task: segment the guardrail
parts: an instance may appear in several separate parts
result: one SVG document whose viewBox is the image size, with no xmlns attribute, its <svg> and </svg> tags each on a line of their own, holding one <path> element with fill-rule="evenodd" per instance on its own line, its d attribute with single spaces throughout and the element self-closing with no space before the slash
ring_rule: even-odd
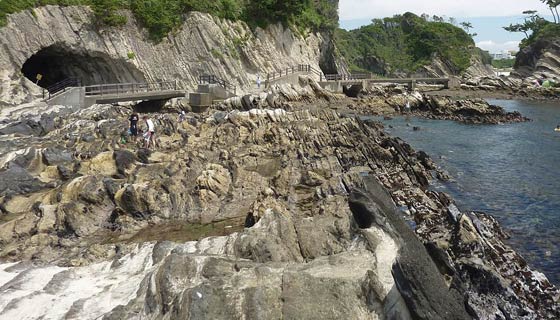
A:
<svg viewBox="0 0 560 320">
<path fill-rule="evenodd" d="M 140 83 L 130 83 L 108 84 L 85 86 L 85 96 L 95 96 L 116 95 L 138 93 L 158 91 L 171 90 L 178 90 L 177 81 L 161 81 L 163 82 Z"/>
<path fill-rule="evenodd" d="M 81 83 L 80 79 L 73 77 L 72 78 L 68 78 L 54 84 L 44 89 L 43 90 L 43 99 L 49 100 L 50 99 L 55 95 L 61 92 L 65 92 L 67 88 L 76 87 L 80 87 Z"/>
<path fill-rule="evenodd" d="M 323 77 L 323 73 L 309 65 L 299 64 L 301 65 L 286 68 L 272 73 L 267 74 L 267 82 L 283 77 L 293 74 L 301 72 L 312 73 L 317 75 L 321 77 Z"/>
<path fill-rule="evenodd" d="M 345 81 L 358 80 L 373 79 L 373 74 L 369 73 L 354 73 L 350 74 L 326 74 L 325 76 L 325 80 L 328 81 Z"/>
<path fill-rule="evenodd" d="M 299 64 L 301 65 L 290 67 L 275 72 L 267 74 L 267 82 L 283 77 L 293 74 L 301 72 L 305 72 L 317 75 L 321 81 L 336 81 L 359 80 L 372 79 L 374 74 L 368 73 L 363 73 L 341 74 L 323 74 L 323 72 L 314 68 L 310 65 Z"/>
<path fill-rule="evenodd" d="M 236 86 L 225 80 L 214 75 L 203 75 L 199 77 L 199 84 L 206 84 L 204 83 L 213 84 L 218 84 L 231 93 L 236 94 Z"/>
</svg>

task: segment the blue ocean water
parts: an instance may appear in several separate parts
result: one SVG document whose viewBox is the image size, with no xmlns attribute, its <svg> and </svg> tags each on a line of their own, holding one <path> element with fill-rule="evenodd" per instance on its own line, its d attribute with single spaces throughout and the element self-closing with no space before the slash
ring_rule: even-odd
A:
<svg viewBox="0 0 560 320">
<path fill-rule="evenodd" d="M 434 161 L 449 173 L 453 180 L 440 186 L 443 191 L 451 194 L 461 209 L 482 211 L 493 215 L 512 236 L 508 243 L 518 251 L 534 268 L 545 273 L 553 283 L 560 286 L 560 132 L 554 132 L 554 128 L 560 123 L 560 104 L 556 103 L 517 101 L 507 101 L 489 100 L 490 103 L 502 106 L 509 111 L 518 111 L 534 121 L 520 124 L 488 125 L 467 125 L 454 122 L 401 117 L 383 121 L 388 132 L 405 140 L 417 150 L 422 150 L 428 153 Z M 421 127 L 420 131 L 413 131 L 413 126 Z"/>
</svg>

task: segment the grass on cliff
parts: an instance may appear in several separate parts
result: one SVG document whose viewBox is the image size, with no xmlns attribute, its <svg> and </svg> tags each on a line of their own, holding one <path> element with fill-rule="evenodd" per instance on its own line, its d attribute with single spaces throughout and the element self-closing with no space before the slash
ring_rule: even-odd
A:
<svg viewBox="0 0 560 320">
<path fill-rule="evenodd" d="M 560 23 L 555 23 L 547 21 L 543 21 L 543 23 L 540 28 L 535 29 L 531 35 L 527 38 L 521 41 L 520 48 L 522 49 L 531 45 L 539 41 L 543 41 L 552 40 L 560 38 Z"/>
<path fill-rule="evenodd" d="M 0 0 L 0 26 L 6 25 L 8 15 L 28 9 L 46 5 L 59 5 L 63 6 L 76 5 L 87 5 L 92 8 L 99 23 L 111 26 L 120 26 L 126 24 L 126 17 L 118 13 L 122 9 L 129 9 L 148 31 L 153 40 L 160 40 L 174 30 L 178 29 L 184 21 L 184 14 L 191 11 L 205 12 L 221 18 L 232 20 L 241 20 L 253 27 L 259 26 L 264 27 L 272 23 L 280 22 L 298 29 L 318 31 L 327 30 L 334 30 L 338 25 L 337 1 L 333 0 Z"/>
<path fill-rule="evenodd" d="M 405 14 L 383 19 L 374 19 L 371 24 L 352 31 L 338 29 L 335 34 L 340 53 L 348 60 L 352 71 L 365 71 L 372 72 L 382 75 L 386 72 L 392 73 L 401 72 L 414 72 L 422 66 L 430 63 L 436 55 L 448 63 L 453 70 L 459 73 L 467 69 L 470 65 L 470 61 L 475 45 L 471 37 L 464 30 L 449 23 L 427 21 L 411 13 Z"/>
</svg>

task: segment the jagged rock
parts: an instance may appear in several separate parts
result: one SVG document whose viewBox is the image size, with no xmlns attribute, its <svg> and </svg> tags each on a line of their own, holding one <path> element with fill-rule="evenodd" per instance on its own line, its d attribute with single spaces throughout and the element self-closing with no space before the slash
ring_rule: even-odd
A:
<svg viewBox="0 0 560 320">
<path fill-rule="evenodd" d="M 0 170 L 0 196 L 4 196 L 14 194 L 25 194 L 35 192 L 45 187 L 45 184 L 35 177 L 31 175 L 23 168 L 15 164 L 13 164 L 8 166 L 8 168 Z"/>
<path fill-rule="evenodd" d="M 70 162 L 72 162 L 73 158 L 71 153 L 65 151 L 57 148 L 47 148 L 42 151 L 42 153 L 43 159 L 46 165 L 52 166 L 53 165 L 59 165 L 66 164 Z"/>
<path fill-rule="evenodd" d="M 522 49 L 517 55 L 515 69 L 513 76 L 521 78 L 527 87 L 534 87 L 534 81 L 537 79 L 548 79 L 560 84 L 560 41 L 557 37 L 556 39 L 540 39 Z"/>
<path fill-rule="evenodd" d="M 42 138 L 16 137 L 3 147 L 11 151 L 1 158 L 5 171 L 15 165 L 28 182 L 48 174 L 53 184 L 13 189 L 10 196 L 0 198 L 3 215 L 0 226 L 0 257 L 5 261 L 33 260 L 50 266 L 43 268 L 23 264 L 0 264 L 0 289 L 7 293 L 0 296 L 0 306 L 11 304 L 0 311 L 0 317 L 60 317 L 44 309 L 27 307 L 39 298 L 51 300 L 61 314 L 79 318 L 160 318 L 211 315 L 215 318 L 300 318 L 320 314 L 322 318 L 465 318 L 465 314 L 481 318 L 498 311 L 512 316 L 525 309 L 534 318 L 554 318 L 559 313 L 555 301 L 559 291 L 502 243 L 498 223 L 481 214 L 456 214 L 456 222 L 448 216 L 451 198 L 428 189 L 434 167 L 430 159 L 401 140 L 386 136 L 381 125 L 344 116 L 329 108 L 303 108 L 297 104 L 320 99 L 308 88 L 299 90 L 301 96 L 290 102 L 290 110 L 254 109 L 247 111 L 210 110 L 192 122 L 177 123 L 176 114 L 153 113 L 161 146 L 154 150 L 141 149 L 134 142 L 117 143 L 112 133 L 120 131 L 130 112 L 130 108 L 98 105 L 63 117 L 57 129 Z M 71 172 L 60 178 L 50 174 L 54 167 L 38 161 L 46 147 L 73 155 Z M 400 216 L 394 205 L 405 206 L 416 222 L 416 233 L 430 246 L 426 251 Z M 348 194 L 360 188 L 368 201 L 361 201 L 366 210 L 355 210 Z M 22 279 L 37 284 L 37 289 L 22 288 Z M 91 141 L 67 139 L 90 134 Z M 76 291 L 80 279 L 100 286 L 83 285 Z M 379 179 L 380 184 L 371 184 L 368 179 Z M 222 112 L 221 121 L 216 121 L 216 112 Z M 487 279 L 493 279 L 491 288 L 485 285 Z M 111 297 L 113 304 L 100 303 Z"/>
<path fill-rule="evenodd" d="M 177 85 L 187 90 L 195 90 L 200 76 L 210 72 L 237 86 L 237 92 L 252 92 L 256 76 L 303 64 L 319 69 L 319 63 L 334 70 L 335 52 L 329 33 L 312 33 L 303 38 L 278 23 L 263 29 L 251 30 L 246 23 L 214 18 L 210 15 L 192 11 L 186 15 L 184 24 L 160 43 L 155 44 L 147 38 L 146 32 L 129 11 L 120 12 L 127 18 L 127 24 L 119 28 L 104 28 L 100 29 L 90 8 L 83 6 L 43 6 L 38 8 L 9 15 L 6 27 L 0 28 L 0 64 L 3 68 L 0 84 L 0 105 L 11 105 L 29 102 L 42 96 L 42 90 L 34 83 L 37 72 L 43 74 L 43 88 L 52 83 L 51 73 L 68 77 L 79 77 L 85 85 L 104 83 L 136 83 L 154 79 L 161 81 L 177 81 Z M 26 77 L 21 72 L 24 63 L 34 55 L 38 65 L 45 60 L 46 69 L 24 68 Z M 244 45 L 237 44 L 241 38 Z M 234 77 L 230 70 L 236 70 Z"/>
<path fill-rule="evenodd" d="M 531 120 L 523 116 L 518 112 L 507 112 L 499 106 L 491 105 L 483 99 L 471 99 L 457 100 L 447 96 L 423 95 L 418 92 L 399 94 L 390 94 L 387 89 L 383 90 L 378 88 L 374 90 L 363 90 L 364 97 L 360 100 L 361 104 L 352 109 L 364 114 L 373 114 L 372 109 L 393 109 L 392 113 L 397 112 L 403 112 L 404 106 L 409 102 L 411 107 L 411 114 L 431 119 L 449 120 L 458 121 L 471 124 L 493 124 L 530 121 Z"/>
</svg>

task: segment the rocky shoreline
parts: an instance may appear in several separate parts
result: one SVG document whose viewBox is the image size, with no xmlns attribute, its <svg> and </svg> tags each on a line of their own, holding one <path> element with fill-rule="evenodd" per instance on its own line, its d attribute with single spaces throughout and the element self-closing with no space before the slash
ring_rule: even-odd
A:
<svg viewBox="0 0 560 320">
<path fill-rule="evenodd" d="M 363 115 L 375 115 L 392 116 L 405 114 L 429 119 L 440 120 L 449 120 L 456 121 L 468 124 L 493 124 L 527 122 L 531 120 L 523 116 L 518 112 L 507 112 L 501 107 L 489 104 L 486 100 L 478 98 L 472 98 L 458 99 L 452 96 L 434 95 L 418 92 L 408 93 L 399 88 L 373 88 L 375 89 L 363 91 L 360 97 L 348 104 L 345 109 Z M 408 102 L 410 105 L 410 110 L 404 109 Z"/>
<path fill-rule="evenodd" d="M 493 218 L 478 212 L 461 212 L 446 194 L 430 190 L 430 181 L 442 173 L 424 152 L 414 150 L 402 140 L 388 136 L 380 123 L 343 115 L 335 110 L 348 101 L 321 89 L 311 80 L 302 80 L 302 86 L 276 85 L 270 94 L 233 99 L 201 115 L 189 113 L 186 122 L 177 122 L 177 108 L 151 114 L 158 128 L 159 146 L 156 151 L 144 150 L 122 136 L 131 107 L 101 105 L 54 118 L 47 133 L 4 132 L 0 174 L 0 258 L 0 317 L 25 314 L 37 318 L 56 311 L 29 310 L 29 303 L 46 298 L 59 302 L 55 315 L 107 319 L 175 317 L 247 318 L 326 319 L 348 318 L 449 319 L 555 319 L 560 317 L 559 292 L 542 274 L 531 269 L 517 253 L 503 243 L 506 235 Z M 461 114 L 461 109 L 479 110 L 481 103 L 467 102 L 457 109 L 462 116 L 453 120 L 490 123 L 521 120 L 484 105 L 484 117 Z M 355 111 L 387 113 L 404 95 L 378 96 L 384 103 L 376 106 L 371 96 L 354 105 Z M 113 283 L 71 299 L 77 277 L 106 284 L 113 274 Z M 41 275 L 43 285 L 31 290 L 25 286 Z M 113 304 L 100 304 L 108 295 L 116 298 Z M 172 232 L 168 225 L 184 225 Z M 426 112 L 419 105 L 413 112 Z M 442 118 L 456 113 L 441 113 Z"/>
</svg>

